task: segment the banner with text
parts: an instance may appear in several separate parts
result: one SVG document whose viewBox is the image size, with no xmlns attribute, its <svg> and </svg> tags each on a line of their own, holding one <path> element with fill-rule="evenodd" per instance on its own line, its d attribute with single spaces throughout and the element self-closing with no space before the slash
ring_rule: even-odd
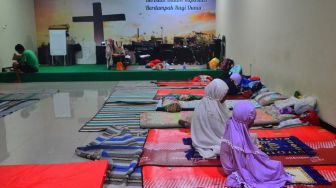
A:
<svg viewBox="0 0 336 188">
<path fill-rule="evenodd" d="M 70 27 L 69 31 L 70 37 L 76 42 L 81 44 L 83 48 L 83 62 L 94 58 L 95 46 L 99 43 L 109 38 L 126 43 L 131 43 L 131 41 L 138 41 L 149 40 L 152 38 L 161 38 L 164 42 L 173 43 L 174 37 L 190 37 L 197 34 L 200 34 L 212 37 L 215 33 L 215 21 L 216 17 L 215 12 L 216 0 L 112 0 L 101 0 L 97 3 L 96 0 L 52 0 L 35 0 L 35 11 L 37 30 L 37 42 L 38 46 L 49 41 L 48 33 L 48 29 L 50 25 L 68 24 Z"/>
</svg>

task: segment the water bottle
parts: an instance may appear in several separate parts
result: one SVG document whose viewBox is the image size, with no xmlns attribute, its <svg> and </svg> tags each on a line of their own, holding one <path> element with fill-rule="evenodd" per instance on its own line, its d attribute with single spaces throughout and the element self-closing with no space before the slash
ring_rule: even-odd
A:
<svg viewBox="0 0 336 188">
<path fill-rule="evenodd" d="M 184 61 L 183 66 L 183 70 L 186 70 L 186 63 Z"/>
<path fill-rule="evenodd" d="M 166 69 L 170 69 L 170 64 L 168 63 L 166 63 Z"/>
<path fill-rule="evenodd" d="M 163 69 L 167 69 L 166 65 L 166 61 L 162 61 L 163 67 Z"/>
</svg>

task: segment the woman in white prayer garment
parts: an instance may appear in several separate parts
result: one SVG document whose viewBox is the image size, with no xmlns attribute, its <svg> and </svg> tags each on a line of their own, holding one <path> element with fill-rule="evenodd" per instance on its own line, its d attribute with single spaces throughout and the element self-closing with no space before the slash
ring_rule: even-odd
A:
<svg viewBox="0 0 336 188">
<path fill-rule="evenodd" d="M 196 151 L 204 158 L 214 158 L 218 156 L 220 152 L 221 140 L 224 133 L 227 120 L 231 117 L 231 113 L 224 103 L 226 95 L 229 89 L 226 83 L 220 79 L 215 79 L 207 85 L 205 89 L 205 94 L 203 98 L 195 109 L 192 119 L 191 124 L 191 130 L 192 144 Z"/>
</svg>

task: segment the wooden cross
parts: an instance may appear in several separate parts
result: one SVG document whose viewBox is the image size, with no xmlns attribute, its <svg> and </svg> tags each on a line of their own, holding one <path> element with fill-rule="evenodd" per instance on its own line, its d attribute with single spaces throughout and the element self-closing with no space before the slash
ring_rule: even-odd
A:
<svg viewBox="0 0 336 188">
<path fill-rule="evenodd" d="M 93 3 L 93 16 L 89 16 L 73 17 L 73 22 L 93 22 L 94 24 L 94 36 L 96 44 L 96 45 L 100 45 L 101 42 L 104 41 L 104 31 L 103 22 L 106 21 L 126 21 L 125 14 L 116 14 L 106 15 L 102 15 L 102 10 L 101 3 L 97 2 L 95 3 Z"/>
</svg>

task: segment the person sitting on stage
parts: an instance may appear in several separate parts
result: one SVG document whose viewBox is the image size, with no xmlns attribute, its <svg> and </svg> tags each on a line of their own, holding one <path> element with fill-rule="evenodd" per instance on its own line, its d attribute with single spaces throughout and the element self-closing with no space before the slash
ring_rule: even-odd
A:
<svg viewBox="0 0 336 188">
<path fill-rule="evenodd" d="M 231 78 L 224 79 L 225 83 L 227 84 L 229 88 L 228 95 L 236 95 L 240 93 L 241 91 L 240 85 L 242 78 L 242 76 L 241 75 L 237 73 L 233 73 L 230 77 Z"/>
<path fill-rule="evenodd" d="M 226 94 L 228 90 L 228 86 L 220 79 L 215 79 L 205 87 L 205 95 L 198 105 L 195 109 L 192 119 L 191 124 L 191 130 L 192 144 L 196 151 L 204 158 L 209 158 L 218 157 L 220 150 L 221 138 L 224 133 L 226 122 L 229 118 L 231 114 L 229 110 L 224 103 Z"/>
<path fill-rule="evenodd" d="M 12 67 L 13 65 L 13 70 L 15 71 L 17 80 L 15 81 L 20 82 L 21 82 L 21 74 L 28 73 L 34 73 L 39 71 L 39 62 L 37 57 L 33 51 L 26 49 L 25 49 L 23 45 L 19 44 L 18 43 L 15 47 L 15 49 L 18 54 L 14 53 L 13 58 L 12 58 L 14 61 Z"/>
<path fill-rule="evenodd" d="M 109 38 L 107 42 L 106 51 L 107 67 L 110 69 L 114 64 L 115 61 L 117 65 L 118 62 L 122 62 L 124 68 L 126 67 L 125 60 L 125 52 L 123 48 L 122 41 L 120 44 L 120 46 L 119 46 L 117 41 L 115 41 L 111 38 Z"/>
<path fill-rule="evenodd" d="M 107 68 L 110 69 L 113 65 L 113 58 L 112 54 L 113 56 L 114 46 L 114 42 L 112 38 L 109 38 L 106 42 L 106 48 L 105 52 L 107 63 L 106 61 L 107 65 Z"/>
<path fill-rule="evenodd" d="M 259 150 L 257 146 L 254 144 L 248 131 L 248 129 L 253 123 L 256 117 L 256 111 L 254 105 L 248 101 L 244 101 L 236 104 L 233 110 L 233 114 L 226 124 L 220 150 L 220 160 L 225 173 L 228 175 L 226 182 L 226 186 L 231 187 L 283 187 L 288 182 L 292 182 L 292 177 L 286 173 L 281 162 L 270 159 L 266 154 Z"/>
</svg>

